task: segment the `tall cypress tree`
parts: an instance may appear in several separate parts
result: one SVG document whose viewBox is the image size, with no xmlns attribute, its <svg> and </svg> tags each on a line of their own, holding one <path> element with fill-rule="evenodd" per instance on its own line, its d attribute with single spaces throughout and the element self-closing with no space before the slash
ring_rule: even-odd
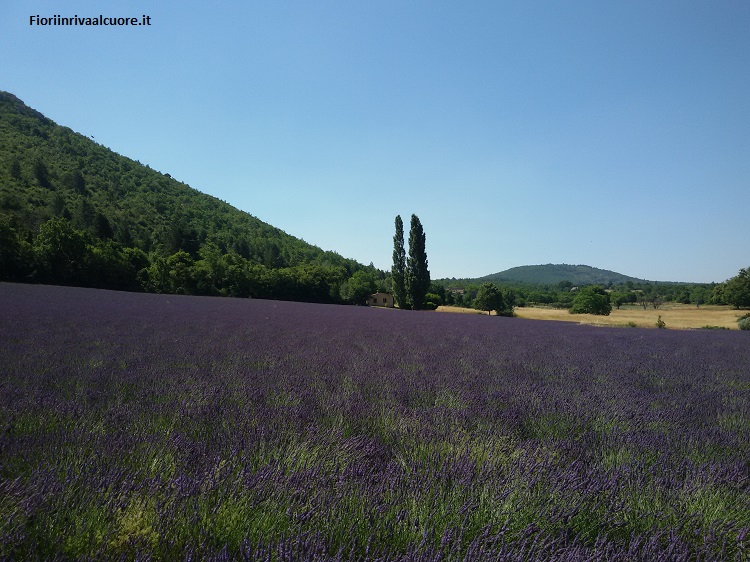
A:
<svg viewBox="0 0 750 562">
<path fill-rule="evenodd" d="M 423 308 L 425 303 L 425 297 L 429 288 L 430 282 L 430 276 L 427 264 L 427 257 L 425 247 L 425 237 L 422 225 L 418 217 L 412 213 L 409 243 L 409 255 L 407 260 L 406 277 L 406 289 L 414 310 L 419 310 Z"/>
<path fill-rule="evenodd" d="M 400 308 L 404 309 L 408 307 L 407 302 L 407 296 L 405 283 L 406 267 L 406 256 L 404 248 L 404 239 L 403 222 L 399 214 L 395 219 L 395 228 L 393 258 L 392 275 L 394 296 Z"/>
</svg>

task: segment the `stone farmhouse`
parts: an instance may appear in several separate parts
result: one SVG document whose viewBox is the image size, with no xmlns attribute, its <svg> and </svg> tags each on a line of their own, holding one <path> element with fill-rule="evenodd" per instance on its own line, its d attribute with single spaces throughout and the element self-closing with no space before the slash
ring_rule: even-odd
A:
<svg viewBox="0 0 750 562">
<path fill-rule="evenodd" d="M 370 306 L 374 306 L 392 308 L 394 307 L 394 299 L 392 295 L 387 293 L 378 292 L 378 293 L 371 294 L 368 298 L 367 303 Z"/>
</svg>

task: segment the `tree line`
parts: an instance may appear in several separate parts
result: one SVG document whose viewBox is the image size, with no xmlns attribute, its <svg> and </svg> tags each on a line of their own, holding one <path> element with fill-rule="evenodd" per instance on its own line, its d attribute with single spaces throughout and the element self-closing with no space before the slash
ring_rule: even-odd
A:
<svg viewBox="0 0 750 562">
<path fill-rule="evenodd" d="M 473 282 L 457 284 L 451 280 L 441 280 L 443 291 L 441 304 L 470 308 L 486 311 L 494 310 L 501 315 L 508 315 L 514 306 L 545 306 L 568 310 L 575 313 L 609 314 L 614 307 L 618 309 L 624 306 L 638 306 L 647 309 L 658 309 L 665 303 L 691 304 L 699 307 L 703 305 L 729 305 L 737 309 L 750 308 L 750 267 L 739 270 L 738 275 L 722 283 L 701 284 L 638 282 L 629 281 L 620 284 L 594 285 L 576 287 L 569 281 L 562 281 L 554 285 L 540 285 L 516 283 L 481 283 Z"/>
<path fill-rule="evenodd" d="M 352 275 L 345 266 L 326 266 L 308 263 L 287 267 L 275 268 L 247 260 L 235 252 L 223 252 L 214 244 L 208 243 L 199 247 L 195 256 L 181 249 L 169 255 L 154 253 L 149 254 L 137 248 L 126 247 L 115 241 L 98 239 L 86 231 L 76 229 L 71 222 L 62 217 L 51 219 L 41 225 L 37 235 L 29 240 L 15 229 L 7 217 L 0 214 L 0 280 L 7 281 L 58 284 L 120 290 L 201 295 L 266 298 L 327 303 L 351 303 L 355 297 L 347 288 Z M 354 277 L 365 276 L 372 281 L 374 289 L 384 288 L 384 274 L 373 267 L 362 266 Z"/>
</svg>

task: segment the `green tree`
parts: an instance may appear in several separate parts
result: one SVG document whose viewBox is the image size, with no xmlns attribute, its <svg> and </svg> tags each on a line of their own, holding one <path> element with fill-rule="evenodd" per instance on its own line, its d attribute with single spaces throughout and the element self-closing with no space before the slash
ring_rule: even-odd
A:
<svg viewBox="0 0 750 562">
<path fill-rule="evenodd" d="M 740 269 L 738 275 L 727 281 L 724 286 L 723 297 L 725 301 L 736 309 L 750 307 L 750 267 L 748 268 Z"/>
<path fill-rule="evenodd" d="M 504 294 L 504 299 L 506 308 L 506 312 L 509 311 L 511 316 L 513 315 L 513 307 L 516 306 L 517 301 L 517 297 L 515 293 L 512 289 L 508 289 Z"/>
<path fill-rule="evenodd" d="M 127 252 L 118 244 L 110 240 L 97 240 L 94 244 L 89 246 L 89 264 L 86 285 L 95 287 L 122 290 L 137 290 L 141 288 L 137 276 L 138 271 L 131 260 L 133 256 L 132 251 Z"/>
<path fill-rule="evenodd" d="M 727 304 L 727 301 L 725 299 L 725 293 L 726 283 L 720 283 L 713 287 L 711 294 L 710 301 L 709 299 L 710 304 Z"/>
<path fill-rule="evenodd" d="M 142 271 L 149 267 L 150 263 L 147 255 L 141 249 L 129 247 L 124 247 L 123 254 L 128 263 L 130 269 L 137 275 Z M 136 284 L 133 289 L 142 289 L 141 284 Z"/>
<path fill-rule="evenodd" d="M 194 227 L 184 218 L 179 218 L 172 221 L 166 234 L 165 246 L 169 254 L 173 255 L 181 251 L 188 253 L 194 260 L 198 255 L 198 251 L 200 247 L 199 235 Z"/>
<path fill-rule="evenodd" d="M 96 217 L 96 213 L 94 208 L 88 199 L 83 199 L 81 203 L 76 223 L 79 228 L 90 228 L 94 223 Z"/>
<path fill-rule="evenodd" d="M 16 230 L 11 224 L 7 217 L 0 215 L 0 280 L 23 280 L 27 272 L 28 265 L 24 262 L 27 252 L 24 252 L 24 245 Z"/>
<path fill-rule="evenodd" d="M 281 268 L 285 265 L 279 245 L 273 241 L 266 241 L 263 248 L 262 264 L 270 268 Z"/>
<path fill-rule="evenodd" d="M 155 256 L 150 263 L 148 267 L 140 270 L 138 276 L 145 291 L 156 293 L 170 293 L 172 289 L 169 266 L 166 258 L 159 256 Z"/>
<path fill-rule="evenodd" d="M 404 248 L 404 239 L 403 222 L 399 214 L 395 219 L 395 234 L 393 239 L 394 243 L 392 273 L 392 281 L 394 297 L 399 307 L 404 309 L 408 308 L 406 286 L 406 256 Z"/>
<path fill-rule="evenodd" d="M 9 171 L 12 179 L 17 180 L 17 181 L 21 180 L 21 166 L 20 161 L 18 157 L 14 157 L 10 164 Z"/>
<path fill-rule="evenodd" d="M 356 272 L 346 281 L 342 285 L 340 291 L 342 299 L 347 302 L 358 305 L 365 304 L 369 296 L 375 292 L 376 284 L 372 275 L 365 271 L 361 270 Z"/>
<path fill-rule="evenodd" d="M 426 240 L 422 225 L 418 217 L 412 213 L 409 241 L 409 254 L 407 259 L 406 276 L 406 285 L 407 293 L 413 309 L 418 310 L 424 308 L 426 294 L 430 285 L 430 277 L 426 252 Z"/>
<path fill-rule="evenodd" d="M 487 311 L 489 316 L 492 310 L 496 311 L 499 316 L 506 308 L 505 300 L 499 287 L 493 283 L 485 283 L 480 287 L 474 302 L 474 307 L 479 310 Z"/>
<path fill-rule="evenodd" d="M 62 183 L 65 187 L 84 196 L 87 192 L 84 178 L 79 169 L 74 171 L 66 173 L 62 179 Z"/>
<path fill-rule="evenodd" d="M 589 286 L 578 291 L 573 300 L 573 305 L 569 311 L 572 314 L 585 314 L 610 315 L 612 308 L 607 292 L 601 286 Z"/>
<path fill-rule="evenodd" d="M 184 250 L 180 250 L 167 258 L 167 264 L 171 285 L 172 292 L 180 294 L 193 294 L 195 291 L 195 280 L 193 274 L 194 261 L 191 255 Z"/>
<path fill-rule="evenodd" d="M 611 299 L 614 303 L 616 308 L 619 310 L 622 305 L 627 303 L 629 298 L 629 294 L 622 292 L 616 292 L 611 295 L 612 299 Z"/>
<path fill-rule="evenodd" d="M 41 159 L 35 161 L 33 170 L 35 178 L 39 186 L 46 188 L 50 188 L 52 187 L 47 166 L 45 164 Z"/>
<path fill-rule="evenodd" d="M 34 250 L 41 280 L 49 282 L 62 284 L 79 283 L 84 279 L 88 259 L 86 241 L 82 232 L 75 229 L 67 219 L 63 218 L 51 219 L 40 226 L 38 235 L 34 245 Z"/>
<path fill-rule="evenodd" d="M 236 252 L 231 252 L 222 257 L 226 267 L 226 282 L 225 291 L 227 296 L 236 297 L 249 297 L 257 290 L 253 283 L 254 277 L 252 276 L 249 262 Z M 264 266 L 257 265 L 258 269 Z"/>
<path fill-rule="evenodd" d="M 110 239 L 114 237 L 114 233 L 110 223 L 106 216 L 101 213 L 96 213 L 94 220 L 94 225 L 97 236 L 101 239 L 105 240 Z"/>
</svg>

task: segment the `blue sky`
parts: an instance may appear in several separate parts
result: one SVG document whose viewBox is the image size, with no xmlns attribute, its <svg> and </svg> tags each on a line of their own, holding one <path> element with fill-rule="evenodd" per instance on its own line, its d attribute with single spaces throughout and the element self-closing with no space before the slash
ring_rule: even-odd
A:
<svg viewBox="0 0 750 562">
<path fill-rule="evenodd" d="M 0 85 L 58 123 L 90 136 L 115 151 L 162 171 L 315 245 L 384 269 L 390 269 L 395 216 L 417 214 L 424 225 L 431 277 L 477 277 L 521 265 L 552 263 L 585 264 L 651 280 L 723 281 L 750 264 L 750 10 L 748 1 L 412 1 L 255 1 L 3 0 L 0 6 Z M 29 25 L 29 15 L 96 16 L 151 16 L 151 27 L 50 27 Z"/>
</svg>

